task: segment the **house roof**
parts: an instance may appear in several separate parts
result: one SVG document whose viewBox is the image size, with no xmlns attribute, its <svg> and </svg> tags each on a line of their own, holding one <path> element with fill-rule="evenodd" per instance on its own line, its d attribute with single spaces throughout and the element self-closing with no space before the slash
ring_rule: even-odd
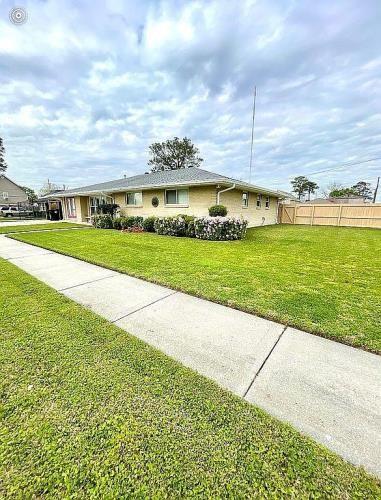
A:
<svg viewBox="0 0 381 500">
<path fill-rule="evenodd" d="M 18 184 L 8 177 L 3 173 L 0 173 L 0 179 L 3 178 L 7 179 L 10 182 L 15 186 L 19 188 L 23 191 L 25 192 L 23 187 Z"/>
<path fill-rule="evenodd" d="M 74 195 L 88 195 L 100 193 L 111 193 L 128 190 L 160 188 L 169 187 L 220 184 L 222 186 L 230 186 L 235 183 L 238 188 L 246 189 L 252 191 L 269 194 L 282 198 L 283 196 L 277 191 L 261 187 L 195 167 L 192 167 L 183 169 L 162 171 L 129 177 L 96 184 L 89 185 L 67 190 L 64 192 L 55 192 L 49 194 L 59 197 Z"/>
<path fill-rule="evenodd" d="M 277 191 L 282 197 L 289 198 L 296 201 L 299 199 L 291 193 L 283 190 L 279 190 L 279 188 Z"/>
</svg>

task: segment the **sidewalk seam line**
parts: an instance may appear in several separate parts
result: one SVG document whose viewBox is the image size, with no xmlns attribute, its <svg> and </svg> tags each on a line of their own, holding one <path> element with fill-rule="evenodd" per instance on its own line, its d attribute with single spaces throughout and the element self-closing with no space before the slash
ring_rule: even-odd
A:
<svg viewBox="0 0 381 500">
<path fill-rule="evenodd" d="M 85 282 L 75 285 L 72 286 L 59 289 L 56 290 L 60 292 L 68 290 L 81 286 L 89 284 L 100 281 L 106 279 L 116 276 L 117 276 L 117 274 L 113 274 L 104 277 L 98 278 L 94 280 Z"/>
<path fill-rule="evenodd" d="M 35 257 L 36 255 L 25 255 L 27 256 L 13 257 L 8 258 L 5 260 L 17 260 L 31 257 Z M 55 252 L 52 251 L 50 251 L 43 253 L 37 255 L 46 255 L 47 255 Z"/>
<path fill-rule="evenodd" d="M 160 301 L 165 299 L 179 292 L 175 291 L 171 293 L 152 302 L 143 306 L 112 321 L 111 322 L 111 323 L 115 323 L 125 318 L 142 310 L 150 306 L 155 304 Z"/>
<path fill-rule="evenodd" d="M 265 358 L 258 370 L 255 374 L 253 378 L 248 387 L 242 396 L 242 398 L 245 398 L 252 387 L 253 387 L 254 383 L 265 365 L 268 360 L 273 352 L 278 343 L 288 327 L 288 325 L 285 325 L 276 341 Z"/>
</svg>

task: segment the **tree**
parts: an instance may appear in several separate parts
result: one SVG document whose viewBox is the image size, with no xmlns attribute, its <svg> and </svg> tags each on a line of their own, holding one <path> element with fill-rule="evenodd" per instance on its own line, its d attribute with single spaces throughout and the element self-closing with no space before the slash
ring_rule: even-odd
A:
<svg viewBox="0 0 381 500">
<path fill-rule="evenodd" d="M 40 189 L 39 194 L 41 196 L 43 196 L 53 191 L 62 190 L 62 188 L 60 185 L 53 183 L 52 183 L 48 180 L 47 182 L 43 184 L 42 188 Z"/>
<path fill-rule="evenodd" d="M 307 181 L 306 186 L 307 191 L 308 195 L 308 201 L 310 201 L 311 194 L 315 193 L 318 188 L 319 190 L 319 186 L 315 182 L 311 181 Z"/>
<path fill-rule="evenodd" d="M 360 196 L 362 196 L 366 199 L 372 199 L 372 193 L 371 184 L 364 181 L 360 181 L 353 185 L 351 189 L 353 189 L 354 193 Z"/>
<path fill-rule="evenodd" d="M 174 138 L 161 143 L 157 142 L 149 146 L 149 152 L 151 156 L 147 164 L 151 167 L 151 172 L 170 170 L 193 167 L 199 167 L 203 159 L 198 156 L 199 152 L 198 148 L 194 146 L 191 140 L 185 137 L 181 140 L 177 137 Z"/>
<path fill-rule="evenodd" d="M 3 145 L 3 140 L 0 136 L 0 173 L 4 173 L 6 171 L 7 167 L 7 165 L 5 161 L 5 149 Z"/>
<path fill-rule="evenodd" d="M 22 187 L 22 188 L 25 192 L 28 198 L 29 203 L 35 203 L 38 198 L 34 190 L 30 188 L 25 186 L 26 187 Z"/>
<path fill-rule="evenodd" d="M 366 183 L 365 181 L 360 181 L 351 187 L 342 187 L 331 190 L 329 194 L 330 197 L 339 197 L 360 196 L 366 199 L 372 199 L 372 191 L 370 183 Z"/>
<path fill-rule="evenodd" d="M 333 198 L 340 197 L 347 197 L 356 195 L 355 191 L 351 188 L 347 187 L 348 188 L 341 187 L 343 188 L 338 188 L 334 189 L 329 193 L 329 197 L 335 197 Z"/>
<path fill-rule="evenodd" d="M 298 200 L 300 201 L 302 196 L 308 191 L 308 183 L 309 183 L 308 179 L 304 176 L 297 176 L 290 182 L 293 187 L 292 191 L 296 193 L 298 196 Z"/>
</svg>

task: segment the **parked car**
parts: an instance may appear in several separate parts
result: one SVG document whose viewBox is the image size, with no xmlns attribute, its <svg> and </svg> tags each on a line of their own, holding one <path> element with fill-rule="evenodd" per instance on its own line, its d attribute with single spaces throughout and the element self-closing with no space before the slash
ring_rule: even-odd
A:
<svg viewBox="0 0 381 500">
<path fill-rule="evenodd" d="M 34 211 L 20 207 L 12 206 L 1 206 L 0 209 L 0 215 L 2 216 L 9 217 L 13 217 L 17 216 L 19 217 L 32 215 Z"/>
</svg>

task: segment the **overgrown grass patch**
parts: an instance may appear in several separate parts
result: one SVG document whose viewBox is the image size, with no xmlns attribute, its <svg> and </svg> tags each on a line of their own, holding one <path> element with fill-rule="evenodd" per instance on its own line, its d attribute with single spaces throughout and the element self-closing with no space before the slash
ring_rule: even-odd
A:
<svg viewBox="0 0 381 500">
<path fill-rule="evenodd" d="M 28 498 L 231 497 L 291 497 L 376 498 L 381 495 L 381 486 L 379 482 L 294 430 L 200 376 L 61 295 L 4 260 L 0 260 L 0 476 L 0 497 Z"/>
<path fill-rule="evenodd" d="M 245 240 L 229 242 L 213 242 L 148 234 L 125 234 L 110 230 L 92 230 L 26 234 L 15 236 L 20 240 L 41 246 L 120 271 L 256 314 L 352 345 L 381 353 L 381 230 L 349 228 L 292 226 L 283 225 L 250 229 Z"/>
</svg>

